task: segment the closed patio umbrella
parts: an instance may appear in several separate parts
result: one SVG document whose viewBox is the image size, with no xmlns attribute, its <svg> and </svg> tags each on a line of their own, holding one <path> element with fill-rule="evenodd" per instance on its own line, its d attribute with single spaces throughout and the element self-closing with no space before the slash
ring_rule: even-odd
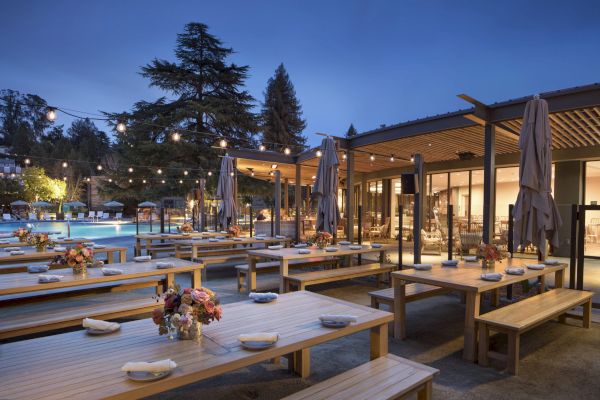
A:
<svg viewBox="0 0 600 400">
<path fill-rule="evenodd" d="M 555 248 L 559 247 L 558 229 L 563 224 L 551 192 L 551 164 L 552 160 L 551 149 L 552 138 L 548 114 L 548 105 L 546 100 L 536 98 L 527 102 L 525 109 L 519 142 L 519 147 L 521 151 L 519 171 L 519 181 L 520 187 L 518 197 L 513 211 L 514 223 L 514 240 L 515 246 L 520 245 L 524 247 L 532 244 L 537 247 L 543 260 L 546 255 L 546 239 Z"/>
<path fill-rule="evenodd" d="M 110 201 L 106 203 L 104 203 L 105 208 L 106 207 L 123 207 L 124 205 L 125 204 L 115 201 Z"/>
<path fill-rule="evenodd" d="M 217 197 L 220 198 L 219 215 L 218 214 L 219 221 L 223 228 L 227 228 L 230 223 L 235 223 L 237 216 L 237 211 L 235 201 L 236 195 L 233 158 L 225 155 L 222 159 L 220 173 L 218 178 Z"/>
<path fill-rule="evenodd" d="M 27 206 L 28 204 L 28 203 L 22 200 L 17 200 L 10 203 L 11 206 Z"/>
<path fill-rule="evenodd" d="M 322 142 L 321 149 L 322 154 L 317 171 L 316 180 L 313 189 L 314 196 L 318 198 L 317 219 L 316 229 L 319 231 L 326 231 L 333 234 L 337 232 L 337 223 L 339 220 L 339 211 L 337 202 L 338 180 L 338 172 L 339 160 L 336 151 L 334 139 L 330 137 L 326 137 Z"/>
</svg>

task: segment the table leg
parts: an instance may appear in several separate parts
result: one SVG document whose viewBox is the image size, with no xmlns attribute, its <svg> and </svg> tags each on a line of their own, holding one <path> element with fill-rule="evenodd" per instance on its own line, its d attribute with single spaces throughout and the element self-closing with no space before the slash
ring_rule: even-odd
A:
<svg viewBox="0 0 600 400">
<path fill-rule="evenodd" d="M 178 258 L 182 258 L 181 255 L 181 246 L 179 244 L 175 244 L 175 257 Z"/>
<path fill-rule="evenodd" d="M 561 269 L 561 270 L 555 272 L 555 288 L 560 288 L 564 287 L 564 281 L 565 273 L 565 269 Z"/>
<path fill-rule="evenodd" d="M 256 290 L 256 270 L 257 258 L 255 257 L 250 257 L 249 259 L 248 270 L 246 278 L 247 280 L 246 285 L 246 289 L 248 293 L 249 293 Z"/>
<path fill-rule="evenodd" d="M 498 288 L 491 290 L 491 305 L 497 308 L 500 303 L 500 292 Z"/>
<path fill-rule="evenodd" d="M 388 353 L 388 324 L 387 323 L 371 328 L 370 333 L 370 359 L 372 360 L 384 356 Z"/>
<path fill-rule="evenodd" d="M 175 282 L 175 274 L 173 273 L 169 273 L 167 274 L 166 275 L 166 281 L 165 279 L 167 289 L 173 286 Z"/>
<path fill-rule="evenodd" d="M 113 252 L 109 251 L 108 253 L 107 251 L 107 258 L 108 264 L 113 264 L 114 262 L 114 256 Z"/>
<path fill-rule="evenodd" d="M 399 279 L 393 278 L 394 294 L 394 338 L 399 339 L 406 339 L 406 309 L 405 282 Z"/>
<path fill-rule="evenodd" d="M 432 398 L 432 382 L 431 380 L 426 383 L 422 389 L 418 391 L 417 396 L 417 400 L 431 400 Z"/>
<path fill-rule="evenodd" d="M 539 286 L 538 287 L 538 294 L 541 294 L 545 292 L 546 284 L 546 279 L 545 275 L 542 275 L 538 277 Z"/>
<path fill-rule="evenodd" d="M 198 255 L 198 247 L 192 244 L 191 253 L 191 259 L 192 261 L 197 259 Z"/>
<path fill-rule="evenodd" d="M 120 259 L 120 263 L 125 263 L 126 261 L 126 250 L 121 250 L 119 251 Z"/>
<path fill-rule="evenodd" d="M 139 238 L 136 238 L 135 251 L 134 257 L 135 256 L 140 256 L 141 254 L 141 242 Z"/>
<path fill-rule="evenodd" d="M 302 378 L 307 378 L 310 374 L 310 348 L 306 348 L 295 352 L 293 354 L 294 372 Z"/>
<path fill-rule="evenodd" d="M 480 313 L 480 293 L 472 292 L 470 291 L 466 293 L 465 327 L 464 332 L 464 342 L 463 359 L 474 362 L 476 361 L 477 341 L 477 325 L 475 319 Z"/>
<path fill-rule="evenodd" d="M 279 289 L 280 293 L 285 293 L 284 280 L 284 276 L 288 276 L 288 271 L 289 263 L 287 259 L 281 259 L 280 262 L 280 284 Z"/>
<path fill-rule="evenodd" d="M 150 255 L 150 249 L 152 244 L 152 240 L 148 239 L 146 241 L 145 247 L 146 251 L 146 255 Z"/>
<path fill-rule="evenodd" d="M 201 269 L 194 269 L 192 272 L 191 280 L 192 288 L 201 288 Z"/>
</svg>

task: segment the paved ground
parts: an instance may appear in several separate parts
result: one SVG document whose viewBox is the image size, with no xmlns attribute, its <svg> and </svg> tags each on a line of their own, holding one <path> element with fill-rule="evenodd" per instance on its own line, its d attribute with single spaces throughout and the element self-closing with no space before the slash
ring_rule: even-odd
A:
<svg viewBox="0 0 600 400">
<path fill-rule="evenodd" d="M 600 371 L 600 324 L 595 323 L 590 330 L 556 323 L 547 323 L 523 335 L 521 342 L 521 369 L 518 378 L 504 372 L 501 365 L 485 368 L 463 361 L 461 356 L 464 307 L 455 295 L 447 295 L 408 304 L 408 339 L 404 341 L 390 340 L 390 352 L 438 368 L 441 372 L 434 384 L 434 399 L 563 399 L 574 397 L 582 399 L 600 399 L 600 382 L 598 375 Z M 367 361 L 369 356 L 368 332 L 364 332 L 315 347 L 312 352 L 312 374 L 309 379 L 303 380 L 290 375 L 284 365 L 261 364 L 155 396 L 156 399 L 204 398 L 217 399 L 277 399 Z M 315 290 L 320 293 L 366 305 L 370 303 L 366 292 L 373 289 L 372 282 L 362 280 L 332 285 L 316 286 Z M 217 291 L 223 303 L 231 303 L 246 297 L 237 293 L 232 268 L 209 270 L 207 286 Z M 269 289 L 277 286 L 276 275 L 259 277 L 259 289 Z M 97 240 L 97 242 L 132 246 L 132 238 L 114 240 Z M 505 350 L 506 344 L 504 338 L 498 337 L 493 344 L 500 350 Z M 188 284 L 187 279 L 182 276 L 179 283 Z M 600 321 L 600 314 L 594 317 Z"/>
</svg>

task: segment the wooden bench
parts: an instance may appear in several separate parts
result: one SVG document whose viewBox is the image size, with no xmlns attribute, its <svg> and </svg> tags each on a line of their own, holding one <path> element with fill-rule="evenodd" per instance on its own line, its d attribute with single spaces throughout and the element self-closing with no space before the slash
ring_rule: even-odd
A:
<svg viewBox="0 0 600 400">
<path fill-rule="evenodd" d="M 255 274 L 249 273 L 249 264 L 236 265 L 235 267 L 237 271 L 237 282 L 238 292 L 242 292 L 244 288 L 251 291 L 256 289 L 256 274 L 261 273 L 275 272 L 279 271 L 280 263 L 277 261 L 271 261 L 269 262 L 265 262 L 257 263 Z M 337 259 L 332 257 L 314 257 L 316 258 L 290 260 L 289 267 L 297 267 L 330 266 L 337 266 Z"/>
<path fill-rule="evenodd" d="M 499 359 L 507 362 L 509 372 L 514 375 L 518 374 L 520 334 L 529 330 L 543 323 L 558 317 L 561 322 L 567 317 L 582 319 L 584 328 L 589 328 L 591 321 L 592 292 L 574 290 L 563 288 L 558 288 L 539 295 L 534 296 L 482 315 L 476 318 L 479 329 L 479 364 L 486 367 L 489 363 L 489 358 Z M 508 350 L 506 355 L 490 351 L 489 346 L 490 330 L 508 334 Z M 583 304 L 583 317 L 566 314 L 570 310 Z"/>
<path fill-rule="evenodd" d="M 295 286 L 300 290 L 304 290 L 308 286 L 323 283 L 332 282 L 373 275 L 377 275 L 377 282 L 378 288 L 381 284 L 381 278 L 383 274 L 389 274 L 396 268 L 396 264 L 383 264 L 376 263 L 335 269 L 302 273 L 289 275 L 283 277 L 284 281 L 284 289 L 286 292 L 290 291 L 292 285 Z"/>
<path fill-rule="evenodd" d="M 432 297 L 443 294 L 450 293 L 449 289 L 439 287 L 427 284 L 415 283 L 405 284 L 405 299 L 406 303 Z M 379 309 L 381 304 L 387 305 L 393 313 L 395 300 L 394 287 L 372 291 L 368 293 L 371 299 L 371 308 Z M 391 323 L 390 328 L 393 335 L 393 323 Z"/>
<path fill-rule="evenodd" d="M 245 251 L 242 253 L 235 253 L 227 254 L 212 256 L 205 256 L 196 258 L 194 261 L 198 262 L 204 265 L 204 267 L 202 270 L 202 280 L 207 281 L 207 267 L 211 265 L 228 264 L 228 263 L 244 261 L 247 259 L 247 255 Z"/>
<path fill-rule="evenodd" d="M 335 398 L 342 400 L 346 399 L 357 400 L 377 400 L 400 399 L 408 398 L 416 394 L 419 400 L 429 400 L 432 396 L 432 385 L 433 379 L 439 372 L 438 370 L 391 354 L 387 354 L 343 373 L 309 387 L 301 391 L 286 397 L 282 400 L 315 400 Z"/>
<path fill-rule="evenodd" d="M 69 308 L 69 303 L 65 298 L 29 305 L 34 306 L 24 310 L 22 304 L 10 307 L 3 307 L 3 311 L 0 317 L 0 339 L 4 339 L 81 325 L 83 318 L 89 317 L 99 319 L 113 319 L 148 313 L 160 304 L 150 296 L 132 298 L 114 299 L 109 300 L 107 296 L 83 296 L 88 300 L 73 299 L 70 304 L 77 303 Z M 93 301 L 97 302 L 100 297 L 107 297 L 96 304 L 88 304 Z"/>
</svg>

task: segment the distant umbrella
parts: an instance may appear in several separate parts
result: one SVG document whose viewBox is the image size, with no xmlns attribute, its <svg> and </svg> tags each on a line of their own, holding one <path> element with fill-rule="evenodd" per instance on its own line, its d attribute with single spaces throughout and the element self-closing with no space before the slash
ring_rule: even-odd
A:
<svg viewBox="0 0 600 400">
<path fill-rule="evenodd" d="M 11 206 L 27 206 L 28 204 L 28 203 L 22 200 L 17 200 L 10 203 Z"/>
<path fill-rule="evenodd" d="M 338 172 L 339 160 L 337 156 L 334 139 L 330 137 L 326 137 L 322 142 L 321 148 L 322 156 L 319 161 L 316 179 L 313 190 L 314 195 L 318 198 L 317 225 L 317 230 L 329 232 L 333 234 L 337 231 L 337 223 L 340 219 L 337 201 L 338 183 Z"/>
<path fill-rule="evenodd" d="M 219 209 L 219 220 L 223 228 L 228 227 L 230 223 L 235 223 L 237 214 L 236 203 L 235 204 L 236 192 L 234 174 L 234 169 L 233 158 L 225 155 L 222 159 L 220 173 L 218 178 L 217 197 L 220 198 L 221 202 Z"/>
<path fill-rule="evenodd" d="M 86 207 L 86 204 L 79 201 L 74 201 L 70 202 L 67 202 L 63 204 L 63 206 L 74 207 Z"/>
<path fill-rule="evenodd" d="M 45 201 L 36 201 L 31 203 L 31 205 L 34 207 L 49 207 L 53 205 Z"/>
<path fill-rule="evenodd" d="M 158 205 L 154 203 L 149 201 L 145 201 L 143 202 L 138 204 L 138 207 L 141 208 L 156 208 L 157 206 Z"/>
<path fill-rule="evenodd" d="M 115 201 L 110 201 L 106 203 L 104 203 L 105 208 L 106 207 L 123 207 L 124 205 L 125 204 Z"/>
</svg>

